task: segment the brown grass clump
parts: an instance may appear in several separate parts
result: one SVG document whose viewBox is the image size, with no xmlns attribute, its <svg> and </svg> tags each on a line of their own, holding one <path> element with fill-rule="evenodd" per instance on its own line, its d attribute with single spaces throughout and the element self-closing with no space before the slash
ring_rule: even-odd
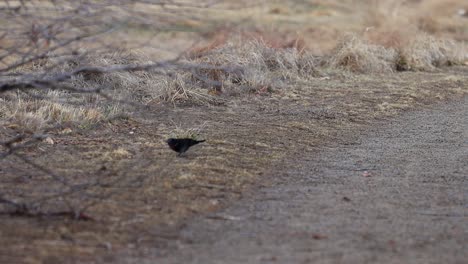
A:
<svg viewBox="0 0 468 264">
<path fill-rule="evenodd" d="M 466 48 L 462 44 L 446 38 L 441 38 L 429 35 L 425 33 L 415 31 L 412 35 L 406 31 L 391 30 L 387 31 L 381 29 L 374 32 L 366 32 L 363 37 L 369 40 L 369 42 L 377 45 L 381 45 L 387 49 L 396 51 L 398 55 L 396 66 L 396 70 L 409 70 L 430 71 L 438 67 L 462 64 L 466 58 L 465 52 Z"/>
<path fill-rule="evenodd" d="M 178 93 L 177 89 L 167 89 L 161 79 L 162 72 L 150 71 L 110 71 L 112 72 L 102 73 L 95 72 L 79 74 L 72 77 L 68 84 L 77 89 L 83 89 L 88 90 L 99 89 L 114 99 L 119 100 L 130 100 L 139 102 L 144 104 L 156 100 L 174 98 Z M 143 65 L 153 63 L 150 59 L 142 53 L 138 52 L 126 52 L 122 51 L 93 54 L 88 54 L 83 50 L 84 55 L 68 58 L 51 56 L 33 64 L 29 65 L 20 69 L 21 73 L 39 73 L 51 67 L 55 70 L 51 74 L 60 74 L 60 72 L 69 72 L 81 67 L 99 67 L 108 68 L 117 66 L 134 65 Z"/>
<path fill-rule="evenodd" d="M 348 35 L 343 38 L 340 44 L 336 47 L 328 61 L 329 65 L 334 68 L 345 69 L 352 72 L 363 73 L 387 73 L 395 71 L 395 64 L 397 57 L 396 50 L 384 48 L 386 47 L 371 44 L 360 38 L 355 35 Z"/>
<path fill-rule="evenodd" d="M 173 78 L 150 71 L 138 71 L 132 72 L 123 71 L 119 72 L 99 73 L 87 73 L 74 76 L 65 84 L 80 90 L 88 90 L 99 89 L 111 99 L 110 101 L 96 94 L 92 94 L 68 91 L 48 90 L 33 90 L 26 93 L 20 92 L 3 94 L 0 121 L 3 124 L 27 130 L 33 131 L 52 126 L 69 126 L 73 125 L 86 126 L 119 115 L 125 111 L 125 101 L 145 104 L 155 101 L 174 101 L 189 98 L 191 94 L 190 90 L 182 79 L 183 73 L 175 74 Z M 16 73 L 50 76 L 72 71 L 77 68 L 88 66 L 97 66 L 106 67 L 152 63 L 140 53 L 116 52 L 112 53 L 98 54 L 93 56 L 87 55 L 72 58 L 56 57 L 52 56 L 33 63 L 16 70 Z M 185 72 L 185 79 L 188 79 L 189 74 Z M 54 69 L 49 74 L 48 69 Z"/>
<path fill-rule="evenodd" d="M 445 39 L 440 39 L 424 34 L 425 35 L 420 35 L 411 40 L 407 46 L 400 47 L 399 53 L 400 55 L 400 63 L 403 63 L 408 66 L 408 69 L 417 70 L 432 70 L 438 67 L 454 65 L 463 63 L 465 56 L 461 46 L 453 41 Z"/>
<path fill-rule="evenodd" d="M 156 98 L 165 96 L 162 90 L 154 90 L 157 85 L 159 77 L 156 73 L 148 71 L 136 71 L 132 72 L 124 71 L 117 71 L 106 73 L 91 73 L 78 75 L 72 80 L 72 84 L 78 88 L 94 89 L 99 88 L 104 90 L 116 99 L 123 100 L 131 99 L 140 102 L 145 103 Z M 137 52 L 117 52 L 113 53 L 106 53 L 96 56 L 86 56 L 72 67 L 91 66 L 111 67 L 115 66 L 147 64 L 152 62 L 142 54 Z"/>
<path fill-rule="evenodd" d="M 235 69 L 234 71 L 212 70 L 204 70 L 197 72 L 201 76 L 215 81 L 218 84 L 210 87 L 218 91 L 224 90 L 236 93 L 240 92 L 235 88 L 248 88 L 252 91 L 266 87 L 278 87 L 284 82 L 290 80 L 307 78 L 317 76 L 317 72 L 316 63 L 317 59 L 313 56 L 296 48 L 273 48 L 260 41 L 251 41 L 244 43 L 240 41 L 231 41 L 226 44 L 211 51 L 195 59 L 194 62 L 216 66 L 227 65 Z"/>
<path fill-rule="evenodd" d="M 208 43 L 196 46 L 192 48 L 188 51 L 188 58 L 198 58 L 208 53 L 213 50 L 221 47 L 236 39 L 236 42 L 240 43 L 257 42 L 267 47 L 277 49 L 294 49 L 299 51 L 301 53 L 306 51 L 306 43 L 304 39 L 295 35 L 291 35 L 286 33 L 262 31 L 258 29 L 246 31 L 238 31 L 228 28 L 222 28 L 214 31 L 203 34 L 205 38 L 209 39 Z"/>
<path fill-rule="evenodd" d="M 98 89 L 114 102 L 106 100 L 98 95 L 68 91 L 36 90 L 26 93 L 11 94 L 2 98 L 4 102 L 1 121 L 10 124 L 14 123 L 18 126 L 33 131 L 51 125 L 73 124 L 78 125 L 88 125 L 118 114 L 124 111 L 124 105 L 116 102 L 129 101 L 145 104 L 163 102 L 201 104 L 217 104 L 226 100 L 219 97 L 220 93 L 237 94 L 261 90 L 270 92 L 273 87 L 279 87 L 285 82 L 312 77 L 317 74 L 314 57 L 296 48 L 272 48 L 257 40 L 245 43 L 232 41 L 224 45 L 215 48 L 197 57 L 188 57 L 180 62 L 195 67 L 182 69 L 174 67 L 152 71 L 119 71 L 104 73 L 95 72 L 79 74 L 66 81 L 66 85 L 82 90 L 93 90 Z M 17 73 L 24 74 L 52 76 L 65 72 L 69 72 L 81 67 L 92 66 L 109 67 L 152 63 L 146 57 L 138 53 L 115 52 L 91 56 L 86 54 L 76 58 L 50 57 L 16 70 Z M 47 69 L 54 69 L 50 73 Z"/>
<path fill-rule="evenodd" d="M 392 34 L 388 34 L 387 38 L 383 39 L 385 45 L 373 44 L 372 37 L 369 41 L 369 36 L 375 37 L 375 34 L 367 35 L 360 37 L 356 35 L 347 35 L 335 49 L 326 63 L 333 68 L 343 69 L 358 73 L 390 73 L 396 71 L 416 70 L 419 71 L 431 71 L 438 67 L 462 64 L 466 60 L 463 46 L 451 40 L 438 38 L 420 33 L 412 37 L 393 31 Z"/>
<path fill-rule="evenodd" d="M 117 104 L 110 105 L 108 104 L 97 104 L 93 103 L 89 100 L 76 98 L 68 93 L 56 91 L 49 91 L 45 93 L 41 92 L 41 97 L 37 96 L 40 93 L 36 92 L 36 96 L 30 94 L 22 93 L 9 94 L 8 96 L 4 96 L 0 99 L 2 115 L 0 117 L 0 124 L 9 127 L 21 130 L 32 131 L 32 132 L 53 126 L 70 126 L 75 125 L 82 126 L 86 126 L 94 124 L 106 118 L 110 118 L 121 113 L 121 107 Z M 82 104 L 73 104 L 72 102 L 78 100 L 82 100 Z"/>
<path fill-rule="evenodd" d="M 211 96 L 198 85 L 189 80 L 193 74 L 188 70 L 182 70 L 171 67 L 167 69 L 160 69 L 144 71 L 120 71 L 105 73 L 90 74 L 80 75 L 72 81 L 76 87 L 86 87 L 91 89 L 99 88 L 103 89 L 114 98 L 120 100 L 129 100 L 144 104 L 163 102 L 169 102 L 173 103 L 188 102 L 196 104 L 205 104 L 216 103 L 216 99 Z M 130 65 L 142 65 L 154 63 L 141 53 L 132 52 L 128 53 L 117 53 L 103 54 L 102 56 L 85 58 L 87 59 L 82 64 L 86 65 L 108 67 Z"/>
<path fill-rule="evenodd" d="M 123 113 L 124 107 L 119 100 L 134 99 L 143 100 L 136 89 L 132 90 L 147 85 L 146 91 L 150 85 L 142 80 L 147 73 L 114 72 L 107 74 L 83 74 L 71 77 L 65 84 L 80 90 L 89 90 L 100 88 L 108 95 L 117 101 L 109 101 L 96 94 L 92 94 L 69 91 L 42 89 L 37 89 L 25 92 L 10 92 L 2 95 L 2 114 L 0 122 L 5 125 L 29 131 L 34 131 L 49 127 L 62 126 L 76 126 L 86 127 L 106 119 L 112 118 Z M 73 58 L 56 57 L 52 56 L 40 60 L 17 69 L 15 73 L 43 76 L 51 76 L 71 71 L 76 68 L 84 66 L 111 66 L 123 64 L 141 63 L 135 56 L 124 56 L 117 54 L 105 54 L 93 56 L 84 56 Z"/>
</svg>

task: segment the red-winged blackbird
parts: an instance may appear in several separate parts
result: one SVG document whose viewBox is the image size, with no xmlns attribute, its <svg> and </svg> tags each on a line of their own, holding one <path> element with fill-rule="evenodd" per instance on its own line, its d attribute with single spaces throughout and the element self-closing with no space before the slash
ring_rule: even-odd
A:
<svg viewBox="0 0 468 264">
<path fill-rule="evenodd" d="M 196 140 L 189 138 L 170 138 L 166 141 L 170 148 L 175 151 L 179 153 L 178 156 L 185 152 L 192 146 L 205 141 L 206 140 Z"/>
</svg>

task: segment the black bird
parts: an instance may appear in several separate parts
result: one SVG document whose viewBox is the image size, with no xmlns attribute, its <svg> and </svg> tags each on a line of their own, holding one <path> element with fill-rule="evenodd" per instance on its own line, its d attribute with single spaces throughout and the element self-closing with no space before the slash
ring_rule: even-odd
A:
<svg viewBox="0 0 468 264">
<path fill-rule="evenodd" d="M 191 138 L 170 138 L 166 141 L 170 148 L 175 151 L 179 153 L 178 156 L 185 152 L 192 146 L 205 141 L 206 140 L 195 140 Z"/>
</svg>

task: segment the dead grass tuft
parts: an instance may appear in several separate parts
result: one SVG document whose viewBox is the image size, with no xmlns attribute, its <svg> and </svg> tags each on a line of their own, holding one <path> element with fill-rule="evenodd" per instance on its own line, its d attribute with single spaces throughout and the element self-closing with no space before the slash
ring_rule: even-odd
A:
<svg viewBox="0 0 468 264">
<path fill-rule="evenodd" d="M 303 51 L 296 48 L 273 48 L 260 41 L 242 42 L 238 40 L 233 40 L 220 47 L 216 48 L 205 54 L 195 59 L 194 62 L 216 66 L 227 65 L 239 70 L 229 72 L 220 70 L 204 70 L 197 72 L 198 75 L 216 82 L 211 88 L 219 92 L 223 90 L 229 93 L 238 93 L 243 91 L 239 89 L 246 88 L 250 91 L 256 91 L 264 87 L 269 87 L 276 88 L 281 86 L 285 81 L 299 79 L 304 79 L 317 76 L 318 72 L 316 66 L 317 62 L 317 58 Z"/>
<path fill-rule="evenodd" d="M 178 124 L 174 124 L 175 128 L 169 133 L 171 139 L 172 138 L 190 138 L 195 140 L 199 140 L 201 138 L 200 136 L 202 132 L 206 127 L 206 122 L 199 126 L 190 128 L 187 129 Z"/>
<path fill-rule="evenodd" d="M 108 152 L 103 153 L 104 159 L 110 160 L 117 159 L 127 159 L 133 156 L 132 155 L 127 149 L 120 147 L 116 149 Z"/>
<path fill-rule="evenodd" d="M 238 31 L 228 28 L 221 28 L 204 34 L 209 40 L 207 44 L 197 45 L 188 51 L 188 58 L 195 58 L 200 57 L 216 49 L 224 46 L 230 42 L 246 43 L 257 42 L 267 47 L 277 49 L 295 49 L 301 53 L 306 51 L 306 43 L 304 38 L 280 32 L 270 32 L 259 30 L 260 29 L 245 31 Z"/>
<path fill-rule="evenodd" d="M 449 39 L 436 37 L 420 32 L 413 32 L 411 35 L 410 32 L 394 30 L 389 31 L 381 30 L 374 32 L 366 33 L 363 37 L 369 40 L 369 42 L 384 46 L 387 50 L 394 50 L 398 53 L 396 64 L 396 70 L 408 70 L 431 71 L 438 67 L 462 64 L 466 58 L 464 45 Z"/>
<path fill-rule="evenodd" d="M 402 30 L 402 31 L 391 29 L 390 31 L 369 29 L 369 31 L 361 35 L 346 35 L 334 50 L 328 60 L 328 65 L 334 68 L 343 69 L 358 73 L 387 73 L 396 71 L 405 71 L 409 70 L 422 71 L 432 71 L 439 67 L 463 64 L 466 59 L 466 49 L 463 44 L 454 41 L 449 39 L 435 37 L 421 32 L 415 32 L 412 34 L 408 31 Z"/>
<path fill-rule="evenodd" d="M 10 126 L 21 130 L 32 131 L 36 131 L 46 127 L 55 126 L 62 126 L 73 125 L 86 126 L 94 124 L 105 118 L 109 118 L 120 114 L 120 109 L 119 105 L 94 104 L 90 103 L 78 105 L 70 102 L 81 100 L 68 93 L 55 91 L 49 91 L 46 93 L 42 93 L 40 97 L 29 94 L 19 93 L 11 94 L 6 98 L 1 99 L 2 103 L 0 121 L 1 125 Z"/>
<path fill-rule="evenodd" d="M 328 61 L 328 63 L 331 67 L 348 70 L 352 72 L 361 73 L 387 73 L 395 71 L 395 63 L 397 58 L 397 54 L 395 50 L 372 44 L 355 35 L 348 35 L 343 38 L 340 44 L 336 47 Z"/>
<path fill-rule="evenodd" d="M 453 41 L 445 39 L 440 39 L 424 34 L 413 38 L 408 45 L 400 48 L 399 52 L 401 61 L 408 65 L 409 69 L 430 71 L 438 67 L 462 64 L 465 58 L 463 48 L 458 44 Z"/>
</svg>

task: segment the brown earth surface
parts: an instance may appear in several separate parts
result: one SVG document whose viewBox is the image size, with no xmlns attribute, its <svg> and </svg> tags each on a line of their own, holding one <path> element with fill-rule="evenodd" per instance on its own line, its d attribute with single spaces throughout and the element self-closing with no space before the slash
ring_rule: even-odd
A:
<svg viewBox="0 0 468 264">
<path fill-rule="evenodd" d="M 155 105 L 128 114 L 128 118 L 102 123 L 98 127 L 75 129 L 70 133 L 50 133 L 54 144 L 41 143 L 39 147 L 22 150 L 21 154 L 74 182 L 91 177 L 105 178 L 124 177 L 138 184 L 113 189 L 112 196 L 93 203 L 85 212 L 92 221 L 79 221 L 60 216 L 29 217 L 5 213 L 0 216 L 0 263 L 65 263 L 82 262 L 91 263 L 114 262 L 127 259 L 120 254 L 137 257 L 154 256 L 155 251 L 170 249 L 173 241 L 180 241 L 179 231 L 196 215 L 215 213 L 263 185 L 275 185 L 280 180 L 288 183 L 289 179 L 270 172 L 281 164 L 286 168 L 297 164 L 301 167 L 323 147 L 339 142 L 350 142 L 354 131 L 361 131 L 413 109 L 426 108 L 436 102 L 452 100 L 462 97 L 468 92 L 468 69 L 464 67 L 453 67 L 434 72 L 410 72 L 382 75 L 362 75 L 338 73 L 277 89 L 273 93 L 265 92 L 230 98 L 220 106 L 187 106 Z M 5 193 L 32 200 L 40 196 L 50 182 L 51 178 L 13 156 L 0 160 L 0 189 Z M 322 202 L 330 206 L 331 202 L 346 196 L 351 200 L 350 204 L 359 203 L 365 212 L 365 201 L 376 197 L 363 195 L 356 197 L 348 193 L 333 196 L 334 190 L 344 192 L 346 179 L 334 176 L 315 186 L 312 194 L 324 196 L 308 197 L 317 201 L 312 208 L 318 211 Z M 177 158 L 164 142 L 176 125 L 183 128 L 204 127 L 200 136 L 208 141 L 193 148 L 182 158 Z M 414 197 L 401 197 L 407 199 L 414 199 L 414 203 L 423 202 L 417 189 L 420 178 L 405 177 L 403 183 L 383 177 L 377 169 L 357 166 L 356 169 L 368 169 L 373 175 L 363 186 L 353 178 L 352 186 L 367 189 L 369 184 L 378 187 L 390 180 L 394 187 L 387 189 L 393 197 L 398 194 L 400 184 L 412 190 Z M 366 235 L 364 225 L 358 227 L 358 238 L 368 241 L 369 258 L 382 251 L 382 243 L 394 243 L 396 252 L 409 243 L 374 236 L 372 232 Z M 297 237 L 309 241 L 308 232 L 329 237 L 334 246 L 355 242 L 353 236 L 346 236 L 342 239 L 325 229 L 297 230 Z M 274 187 L 286 204 L 294 201 L 296 190 L 283 187 Z M 369 210 L 362 220 L 383 230 L 386 226 L 370 220 L 378 211 Z M 357 222 L 360 211 L 349 208 L 340 215 L 347 220 L 346 212 Z M 2 127 L 1 136 L 15 135 L 14 128 Z M 49 208 L 63 207 L 63 200 L 50 202 Z M 78 205 L 85 202 L 76 197 L 67 201 Z M 218 231 L 205 243 L 211 243 L 223 232 Z M 330 156 L 329 162 L 341 163 L 340 157 Z M 296 183 L 305 172 L 299 170 L 294 178 Z M 415 223 L 432 217 L 422 214 Z M 323 222 L 336 211 L 330 210 L 331 215 L 321 214 Z M 410 216 L 402 207 L 396 212 Z M 383 203 L 389 210 L 397 206 Z M 463 220 L 461 216 L 453 216 L 454 221 Z M 336 181 L 337 185 L 326 184 L 326 181 Z M 420 192 L 431 191 L 432 185 Z M 377 204 L 372 202 L 370 209 L 375 209 Z M 370 194 L 379 195 L 377 188 Z M 340 201 L 339 208 L 348 204 Z M 320 194 L 318 188 L 328 191 Z M 447 206 L 452 206 L 451 200 L 447 200 Z M 284 214 L 277 222 L 287 218 Z M 425 200 L 431 193 L 424 193 Z M 460 184 L 457 178 L 452 184 Z M 271 236 L 282 235 L 272 232 Z"/>
<path fill-rule="evenodd" d="M 280 162 L 266 173 L 272 186 L 259 189 L 228 208 L 214 214 L 206 214 L 189 223 L 172 243 L 169 250 L 151 250 L 143 257 L 128 258 L 127 253 L 115 259 L 119 263 L 426 263 L 465 263 L 468 258 L 468 202 L 467 198 L 468 150 L 468 99 L 460 100 L 428 109 L 412 112 L 396 119 L 381 121 L 358 131 L 340 131 L 334 142 L 299 153 Z"/>
</svg>

